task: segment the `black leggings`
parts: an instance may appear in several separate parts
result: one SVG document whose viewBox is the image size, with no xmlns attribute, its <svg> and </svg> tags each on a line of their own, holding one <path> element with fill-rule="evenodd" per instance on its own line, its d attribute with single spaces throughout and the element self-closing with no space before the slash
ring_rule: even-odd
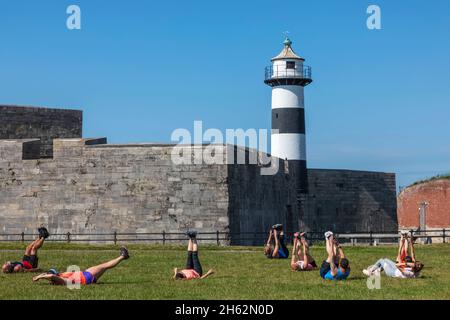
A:
<svg viewBox="0 0 450 320">
<path fill-rule="evenodd" d="M 203 273 L 202 267 L 199 260 L 198 256 L 198 252 L 188 251 L 188 255 L 187 260 L 186 269 L 194 269 L 201 277 Z"/>
</svg>

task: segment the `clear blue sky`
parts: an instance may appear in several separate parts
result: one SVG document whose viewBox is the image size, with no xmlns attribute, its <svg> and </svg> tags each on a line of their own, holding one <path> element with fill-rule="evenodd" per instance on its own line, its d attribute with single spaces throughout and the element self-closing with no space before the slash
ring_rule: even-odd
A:
<svg viewBox="0 0 450 320">
<path fill-rule="evenodd" d="M 202 120 L 207 128 L 271 128 L 270 88 L 263 84 L 264 67 L 281 49 L 284 31 L 289 30 L 294 48 L 312 66 L 314 81 L 306 90 L 307 147 L 309 166 L 320 168 L 342 168 L 396 172 L 400 187 L 421 178 L 450 171 L 450 0 L 300 1 L 210 1 L 102 1 L 98 0 L 68 1 L 0 1 L 0 103 L 75 108 L 84 110 L 84 137 L 107 136 L 110 143 L 149 142 L 169 142 L 172 131 L 177 128 L 192 128 L 194 120 Z M 66 7 L 71 4 L 80 5 L 82 12 L 82 31 L 69 31 L 66 27 Z M 366 28 L 366 10 L 369 4 L 378 4 L 382 11 L 382 30 L 372 31 Z"/>
</svg>

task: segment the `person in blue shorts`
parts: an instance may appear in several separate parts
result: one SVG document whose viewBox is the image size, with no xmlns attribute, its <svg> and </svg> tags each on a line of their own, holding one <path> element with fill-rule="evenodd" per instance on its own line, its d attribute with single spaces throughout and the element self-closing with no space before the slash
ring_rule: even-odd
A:
<svg viewBox="0 0 450 320">
<path fill-rule="evenodd" d="M 323 261 L 322 265 L 320 269 L 320 275 L 323 279 L 330 280 L 346 280 L 350 273 L 350 267 L 349 260 L 345 256 L 344 252 L 338 241 L 334 238 L 334 234 L 330 231 L 325 233 L 326 243 L 326 248 L 328 255 L 327 259 Z"/>
<path fill-rule="evenodd" d="M 286 246 L 284 239 L 283 225 L 279 224 L 275 224 L 271 229 L 269 233 L 269 237 L 267 242 L 264 248 L 264 253 L 268 259 L 287 259 L 289 256 L 289 251 Z"/>
</svg>

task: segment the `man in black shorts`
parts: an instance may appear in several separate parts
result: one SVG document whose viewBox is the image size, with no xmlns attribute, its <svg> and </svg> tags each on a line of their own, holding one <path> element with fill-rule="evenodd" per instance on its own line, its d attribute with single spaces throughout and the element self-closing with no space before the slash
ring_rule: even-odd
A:
<svg viewBox="0 0 450 320">
<path fill-rule="evenodd" d="M 40 227 L 38 230 L 39 234 L 39 237 L 27 246 L 22 261 L 18 261 L 14 262 L 8 261 L 2 266 L 3 273 L 34 272 L 39 271 L 38 266 L 38 259 L 37 252 L 42 246 L 44 242 L 49 236 L 48 230 L 44 227 Z"/>
</svg>

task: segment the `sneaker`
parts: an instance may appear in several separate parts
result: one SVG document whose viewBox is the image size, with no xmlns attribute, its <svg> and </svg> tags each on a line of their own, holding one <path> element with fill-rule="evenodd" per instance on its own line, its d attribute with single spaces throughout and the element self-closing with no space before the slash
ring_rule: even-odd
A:
<svg viewBox="0 0 450 320">
<path fill-rule="evenodd" d="M 372 274 L 369 270 L 365 269 L 362 271 L 364 275 L 369 276 L 373 275 Z"/>
<path fill-rule="evenodd" d="M 120 250 L 120 256 L 125 257 L 123 258 L 128 259 L 130 257 L 129 254 L 128 249 L 125 247 L 121 247 Z"/>
<path fill-rule="evenodd" d="M 272 228 L 278 231 L 281 231 L 283 229 L 283 225 L 281 224 L 276 224 L 272 226 Z"/>
<path fill-rule="evenodd" d="M 38 228 L 39 236 L 41 238 L 47 239 L 50 235 L 48 231 L 45 227 L 41 226 L 42 227 Z"/>
<path fill-rule="evenodd" d="M 192 239 L 196 238 L 197 234 L 197 231 L 193 230 L 188 230 L 186 233 L 187 236 L 191 239 Z"/>
<path fill-rule="evenodd" d="M 334 234 L 332 233 L 334 232 L 328 231 L 326 233 L 325 231 L 325 235 L 324 233 L 326 239 L 327 239 Z"/>
<path fill-rule="evenodd" d="M 401 236 L 406 237 L 408 236 L 409 232 L 407 231 L 400 231 Z"/>
<path fill-rule="evenodd" d="M 55 269 L 57 268 L 53 268 L 49 269 L 47 273 L 50 274 L 57 275 L 60 273 Z"/>
</svg>

